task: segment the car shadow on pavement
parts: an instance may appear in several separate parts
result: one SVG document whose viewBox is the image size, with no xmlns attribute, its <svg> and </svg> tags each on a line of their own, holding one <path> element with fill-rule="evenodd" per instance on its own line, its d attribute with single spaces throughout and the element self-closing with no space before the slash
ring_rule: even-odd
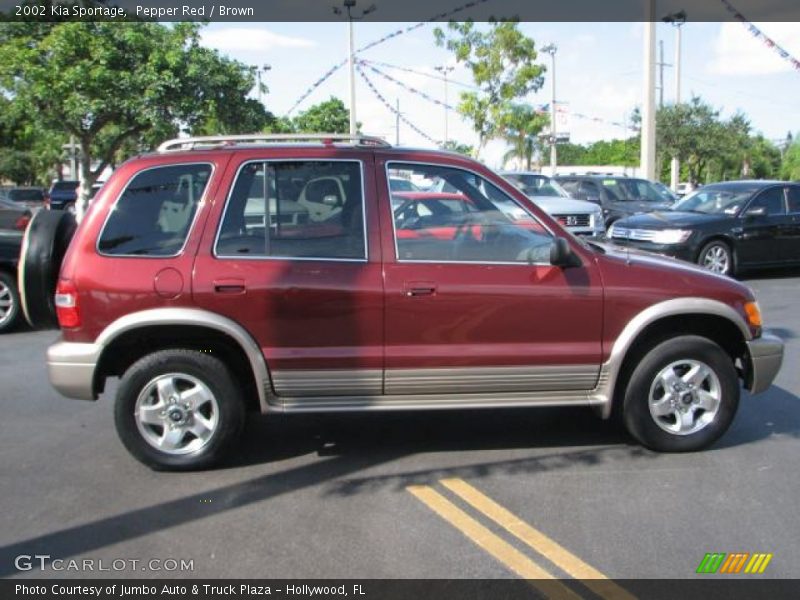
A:
<svg viewBox="0 0 800 600">
<path fill-rule="evenodd" d="M 772 279 L 787 279 L 800 277 L 800 267 L 793 267 L 789 268 L 773 268 L 748 271 L 744 271 L 741 276 L 736 277 L 741 281 L 750 281 Z"/>
<path fill-rule="evenodd" d="M 374 492 L 381 489 L 402 490 L 408 485 L 431 483 L 443 478 L 457 477 L 475 480 L 495 475 L 528 476 L 573 468 L 591 468 L 654 461 L 661 455 L 635 444 L 614 421 L 600 421 L 590 410 L 568 409 L 509 410 L 426 413 L 252 418 L 240 452 L 228 466 L 264 465 L 286 459 L 312 456 L 311 462 L 271 472 L 239 482 L 34 537 L 0 547 L 0 578 L 15 574 L 14 557 L 23 554 L 44 554 L 60 558 L 79 556 L 98 549 L 226 513 L 321 484 L 325 495 L 346 496 Z M 797 397 L 782 389 L 773 387 L 763 398 L 744 398 L 733 429 L 715 446 L 715 450 L 750 443 L 778 434 L 800 436 Z M 369 474 L 371 469 L 422 453 L 442 453 L 444 459 L 437 465 L 404 471 Z M 486 461 L 486 454 L 476 454 L 473 462 L 469 452 L 494 449 L 520 449 L 513 457 Z M 214 503 L 202 503 L 211 496 Z"/>
<path fill-rule="evenodd" d="M 800 439 L 800 399 L 797 395 L 777 386 L 772 386 L 768 391 L 761 395 L 752 397 L 744 391 L 742 395 L 736 417 L 729 431 L 714 446 L 715 450 L 749 444 L 775 436 L 787 436 Z"/>
</svg>

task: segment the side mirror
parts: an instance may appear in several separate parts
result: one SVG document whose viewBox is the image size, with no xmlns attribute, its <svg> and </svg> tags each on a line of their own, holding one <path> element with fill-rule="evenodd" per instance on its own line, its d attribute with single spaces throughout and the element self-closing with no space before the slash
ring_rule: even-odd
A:
<svg viewBox="0 0 800 600">
<path fill-rule="evenodd" d="M 599 196 L 595 195 L 587 195 L 585 199 L 586 201 L 591 202 L 596 204 L 600 204 L 601 200 Z"/>
<path fill-rule="evenodd" d="M 578 267 L 582 265 L 580 258 L 574 253 L 566 239 L 557 236 L 553 241 L 550 248 L 550 261 L 551 265 L 564 268 Z"/>
<path fill-rule="evenodd" d="M 766 208 L 762 206 L 750 208 L 745 212 L 746 216 L 756 217 L 757 216 L 766 216 Z"/>
</svg>

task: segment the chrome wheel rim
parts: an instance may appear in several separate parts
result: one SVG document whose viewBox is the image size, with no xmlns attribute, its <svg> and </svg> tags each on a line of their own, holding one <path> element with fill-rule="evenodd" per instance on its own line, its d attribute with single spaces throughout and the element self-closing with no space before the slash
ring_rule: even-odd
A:
<svg viewBox="0 0 800 600">
<path fill-rule="evenodd" d="M 714 245 L 707 249 L 703 256 L 702 264 L 704 268 L 713 272 L 721 274 L 728 274 L 730 263 L 730 257 L 726 248 L 720 245 Z"/>
<path fill-rule="evenodd" d="M 700 361 L 693 359 L 684 359 L 670 364 L 659 372 L 651 385 L 648 402 L 650 413 L 656 423 L 662 430 L 675 435 L 689 435 L 699 432 L 714 421 L 719 410 L 721 402 L 721 385 L 718 377 L 711 367 Z"/>
<path fill-rule="evenodd" d="M 10 286 L 0 280 L 0 325 L 4 325 L 11 319 L 15 309 L 14 298 Z"/>
<path fill-rule="evenodd" d="M 181 455 L 197 452 L 208 444 L 216 432 L 219 422 L 219 408 L 217 400 L 207 385 L 195 377 L 182 373 L 168 373 L 155 378 L 147 384 L 137 398 L 134 415 L 138 430 L 147 443 L 161 452 L 172 455 Z"/>
</svg>

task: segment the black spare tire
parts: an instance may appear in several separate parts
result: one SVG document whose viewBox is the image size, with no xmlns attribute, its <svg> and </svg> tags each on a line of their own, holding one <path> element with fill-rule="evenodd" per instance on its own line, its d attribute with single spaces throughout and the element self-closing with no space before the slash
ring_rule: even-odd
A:
<svg viewBox="0 0 800 600">
<path fill-rule="evenodd" d="M 75 216 L 65 211 L 40 210 L 33 217 L 24 234 L 18 270 L 18 279 L 21 303 L 26 320 L 36 329 L 47 329 L 58 328 L 54 296 L 61 265 L 68 247 L 77 227 Z"/>
</svg>

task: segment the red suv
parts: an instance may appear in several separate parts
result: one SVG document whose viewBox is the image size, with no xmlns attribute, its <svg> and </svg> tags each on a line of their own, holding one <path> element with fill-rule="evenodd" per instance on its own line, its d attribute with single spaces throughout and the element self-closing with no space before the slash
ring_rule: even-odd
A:
<svg viewBox="0 0 800 600">
<path fill-rule="evenodd" d="M 64 396 L 96 400 L 109 377 L 120 377 L 115 407 L 117 431 L 131 454 L 153 468 L 177 470 L 210 466 L 235 444 L 247 411 L 291 413 L 591 405 L 603 419 L 618 413 L 635 439 L 660 451 L 690 451 L 708 446 L 725 432 L 737 411 L 741 383 L 754 394 L 768 388 L 782 363 L 783 342 L 763 331 L 759 308 L 749 287 L 671 259 L 607 247 L 573 237 L 511 184 L 476 161 L 446 152 L 394 148 L 375 138 L 330 135 L 304 139 L 269 136 L 178 139 L 122 165 L 102 189 L 74 234 L 70 214 L 40 211 L 27 231 L 20 272 L 26 315 L 36 326 L 59 325 L 63 338 L 48 349 L 47 360 L 51 382 Z M 405 180 L 419 190 L 455 189 L 409 205 L 408 193 L 391 191 L 390 181 Z"/>
</svg>

